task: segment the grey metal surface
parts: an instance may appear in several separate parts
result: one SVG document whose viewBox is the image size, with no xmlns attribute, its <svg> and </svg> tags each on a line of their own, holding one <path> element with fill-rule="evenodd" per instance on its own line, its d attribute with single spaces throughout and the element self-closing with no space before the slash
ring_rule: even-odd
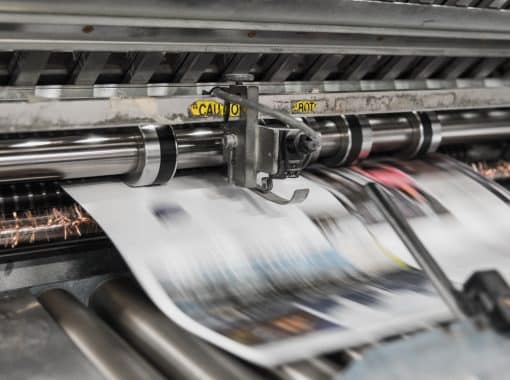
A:
<svg viewBox="0 0 510 380">
<path fill-rule="evenodd" d="M 60 179 L 130 174 L 126 181 L 135 186 L 139 186 L 152 184 L 159 171 L 160 146 L 157 135 L 151 124 L 146 124 L 141 130 L 136 127 L 124 127 L 112 129 L 78 130 L 68 133 L 53 133 L 42 135 L 13 136 L 0 139 L 0 182 L 7 183 L 11 181 Z M 222 163 L 221 157 L 222 149 L 221 140 L 223 133 L 220 128 L 199 128 L 180 128 L 176 131 L 179 151 L 177 166 L 181 169 L 202 166 L 216 166 Z"/>
<path fill-rule="evenodd" d="M 187 29 L 172 29 L 152 27 L 121 27 L 61 24 L 57 29 L 53 24 L 24 24 L 22 31 L 0 30 L 0 50 L 32 50 L 45 49 L 49 51 L 88 51 L 151 52 L 158 51 L 170 53 L 186 52 L 191 53 L 256 53 L 327 54 L 396 55 L 448 56 L 469 57 L 473 56 L 500 57 L 510 57 L 510 42 L 505 32 L 469 32 L 464 30 L 451 32 L 445 31 L 435 38 L 414 36 L 413 30 L 404 31 L 399 35 L 396 29 L 381 27 L 373 31 L 378 34 L 361 34 L 369 28 L 355 28 L 359 34 L 323 33 L 317 32 L 328 27 L 310 26 L 317 31 L 308 33 L 293 31 L 284 31 L 262 30 L 258 31 L 222 29 L 205 29 L 214 27 L 208 22 L 203 29 L 192 29 L 190 24 L 185 24 Z M 270 26 L 278 29 L 285 24 L 274 24 Z M 340 29 L 352 29 L 347 26 L 341 26 Z M 33 16 L 35 20 L 45 16 Z M 0 14 L 0 19 L 4 18 L 6 14 Z M 390 34 L 381 38 L 386 31 Z M 415 29 L 416 34 L 424 33 Z M 249 26 L 257 28 L 252 22 Z M 429 34 L 440 34 L 436 31 Z M 477 17 L 480 11 L 475 11 Z"/>
<path fill-rule="evenodd" d="M 138 53 L 134 54 L 131 64 L 122 81 L 126 83 L 143 84 L 148 83 L 153 75 L 159 68 L 161 63 L 165 57 L 164 53 L 158 52 L 153 52 L 149 53 Z"/>
<path fill-rule="evenodd" d="M 217 125 L 186 125 L 174 129 L 178 143 L 178 150 L 177 165 L 178 169 L 184 169 L 200 167 L 219 166 L 224 163 L 223 152 L 223 146 L 222 141 L 224 134 L 224 129 Z"/>
<path fill-rule="evenodd" d="M 33 137 L 14 137 L 0 140 L 0 172 L 1 182 L 9 182 L 14 178 L 40 180 L 74 178 L 82 176 L 98 176 L 123 174 L 135 170 L 141 147 L 140 136 L 127 129 L 95 131 L 56 136 L 52 135 Z"/>
<path fill-rule="evenodd" d="M 472 67 L 479 61 L 479 57 L 465 57 L 463 58 L 457 58 L 450 62 L 449 66 L 445 67 L 439 74 L 440 78 L 455 79 L 464 76 L 466 72 Z"/>
<path fill-rule="evenodd" d="M 281 378 L 285 380 L 328 380 L 340 372 L 340 368 L 331 362 L 327 360 L 319 358 L 311 358 L 313 359 L 294 363 L 289 363 L 276 368 L 275 371 L 279 376 Z"/>
<path fill-rule="evenodd" d="M 46 65 L 50 55 L 48 51 L 25 51 L 16 53 L 12 62 L 12 68 L 10 69 L 11 75 L 9 82 L 10 85 L 17 85 L 32 86 L 37 84 L 42 71 Z"/>
<path fill-rule="evenodd" d="M 446 79 L 442 72 L 458 65 L 450 62 L 464 62 L 466 69 L 456 78 L 447 79 L 452 83 L 456 83 L 455 79 L 484 78 L 476 75 L 473 69 L 491 65 L 491 60 L 501 60 L 487 75 L 493 78 L 501 78 L 508 74 L 507 60 L 504 50 L 492 57 L 486 57 L 480 61 L 485 55 L 470 48 L 467 61 L 451 52 L 448 56 L 425 57 L 417 53 L 404 55 L 382 49 L 378 52 L 356 54 L 360 46 L 347 49 L 341 53 L 323 54 L 316 53 L 294 54 L 266 52 L 242 53 L 236 52 L 196 53 L 156 51 L 140 51 L 118 52 L 106 50 L 102 51 L 79 50 L 61 51 L 0 51 L 0 84 L 21 86 L 23 82 L 15 82 L 20 73 L 31 79 L 24 84 L 29 85 L 55 85 L 78 84 L 82 85 L 135 83 L 133 84 L 157 83 L 162 84 L 188 82 L 223 82 L 228 73 L 250 74 L 258 81 L 270 81 L 275 84 L 283 80 L 293 83 L 298 81 L 345 80 L 355 71 L 356 75 L 350 79 L 375 81 L 404 80 L 419 80 Z M 429 61 L 433 61 L 433 69 L 425 69 Z M 285 63 L 285 71 L 280 71 L 282 62 Z M 25 61 L 19 59 L 25 56 Z M 19 64 L 24 62 L 28 65 Z"/>
<path fill-rule="evenodd" d="M 29 291 L 14 292 L 0 294 L 0 378 L 7 380 L 34 380 L 105 379 L 102 375 L 71 341 Z"/>
<path fill-rule="evenodd" d="M 188 380 L 254 380 L 262 378 L 232 357 L 207 344 L 179 327 L 156 308 L 136 285 L 133 281 L 126 278 L 111 280 L 101 285 L 91 297 L 90 305 L 103 318 L 122 336 L 159 369 L 170 378 Z"/>
<path fill-rule="evenodd" d="M 202 115 L 193 111 L 193 107 L 199 102 L 212 102 L 218 106 L 222 104 L 223 100 L 205 95 L 155 96 L 118 96 L 107 98 L 69 99 L 64 103 L 49 99 L 32 99 L 32 101 L 0 102 L 0 132 L 11 132 L 70 129 L 140 123 L 149 121 L 164 124 L 194 123 L 204 121 L 223 121 L 223 114 L 214 112 Z M 450 109 L 510 107 L 510 90 L 506 85 L 496 87 L 477 87 L 442 89 L 412 90 L 376 90 L 336 92 L 303 91 L 279 94 L 261 94 L 259 100 L 263 105 L 303 117 L 336 116 L 340 114 L 366 114 L 445 110 Z M 295 104 L 302 101 L 313 103 L 315 107 L 302 111 L 294 108 Z M 195 92 L 200 88 L 192 87 Z"/>
<path fill-rule="evenodd" d="M 60 289 L 52 289 L 44 292 L 38 296 L 38 300 L 84 354 L 97 368 L 106 379 L 136 379 L 164 379 L 159 373 L 141 357 L 124 341 L 117 335 L 99 318 L 69 293 Z"/>
<path fill-rule="evenodd" d="M 78 54 L 75 64 L 67 81 L 72 84 L 83 85 L 87 85 L 94 84 L 102 71 L 110 55 L 110 52 L 86 52 Z"/>
<path fill-rule="evenodd" d="M 97 244 L 93 246 L 80 242 L 61 250 L 60 254 L 50 256 L 37 247 L 24 249 L 22 254 L 7 260 L 4 254 L 0 265 L 0 292 L 32 287 L 42 286 L 67 281 L 72 281 L 107 274 L 118 274 L 127 272 L 127 268 L 120 257 L 106 239 L 102 238 Z"/>
<path fill-rule="evenodd" d="M 476 78 L 485 78 L 492 74 L 499 66 L 503 64 L 504 60 L 503 58 L 484 58 L 475 65 L 467 75 Z"/>
<path fill-rule="evenodd" d="M 218 0 L 213 3 L 202 0 L 190 3 L 176 0 L 168 0 L 163 4 L 157 0 L 151 0 L 141 3 L 130 0 L 117 1 L 106 8 L 100 0 L 91 1 L 86 4 L 77 0 L 62 2 L 51 0 L 42 3 L 34 0 L 21 2 L 12 0 L 0 2 L 1 21 L 12 23 L 25 23 L 36 22 L 57 25 L 114 25 L 160 27 L 179 27 L 192 25 L 196 28 L 207 26 L 224 29 L 239 28 L 250 30 L 272 29 L 277 30 L 353 32 L 395 34 L 451 36 L 484 38 L 493 35 L 503 38 L 510 29 L 508 22 L 509 15 L 504 12 L 455 8 L 451 7 L 441 8 L 396 3 L 368 2 L 344 0 L 322 0 L 311 2 L 304 0 L 284 0 L 260 3 L 255 1 L 244 0 L 233 3 L 227 0 Z M 377 15 L 377 17 L 367 17 L 367 15 Z"/>
<path fill-rule="evenodd" d="M 44 101 L 48 100 L 93 99 L 156 97 L 185 96 L 189 95 L 200 96 L 218 86 L 227 86 L 235 83 L 228 82 L 208 82 L 192 84 L 162 83 L 151 83 L 147 85 L 116 84 L 76 85 L 57 85 L 21 86 L 17 87 L 7 86 L 0 87 L 0 101 Z M 510 87 L 510 79 L 493 77 L 480 79 L 472 78 L 462 78 L 454 80 L 444 79 L 432 79 L 422 80 L 404 79 L 390 80 L 370 79 L 358 81 L 334 80 L 322 81 L 303 81 L 299 80 L 284 82 L 251 82 L 248 84 L 259 87 L 259 93 L 265 95 L 276 95 L 322 93 L 384 91 L 393 91 L 398 90 L 402 92 L 411 90 L 418 91 L 432 90 L 467 89 L 475 91 L 501 87 L 506 88 Z M 382 69 L 387 66 L 383 65 Z"/>
<path fill-rule="evenodd" d="M 398 151 L 412 140 L 413 134 L 413 128 L 408 122 L 406 115 L 402 114 L 395 114 L 384 117 L 377 117 L 377 116 L 369 118 L 369 122 L 373 130 L 373 134 L 374 142 L 373 147 L 374 151 L 381 153 L 385 152 Z"/>
<path fill-rule="evenodd" d="M 242 97 L 224 90 L 218 88 L 213 90 L 213 95 L 226 101 L 232 103 L 237 103 L 243 106 L 256 111 L 260 114 L 270 116 L 287 125 L 292 128 L 298 129 L 310 138 L 310 140 L 316 144 L 316 148 L 314 150 L 320 147 L 320 137 L 316 131 L 299 119 L 290 115 L 290 112 L 286 112 L 286 110 L 277 109 L 277 107 L 268 106 L 257 101 L 253 101 L 248 97 Z M 256 95 L 258 99 L 258 88 L 252 87 L 257 90 Z"/>
<path fill-rule="evenodd" d="M 443 127 L 442 132 L 442 144 L 459 144 L 480 141 L 481 138 L 485 141 L 497 141 L 507 138 L 510 131 L 510 123 L 508 118 L 510 114 L 507 110 L 496 110 L 484 112 L 474 112 L 454 113 L 448 112 L 442 113 L 438 113 L 438 118 Z"/>
<path fill-rule="evenodd" d="M 409 3 L 419 3 L 423 5 L 433 5 L 437 7 L 446 6 L 466 7 L 467 6 L 479 8 L 484 8 L 493 10 L 508 9 L 510 5 L 510 3 L 506 0 L 466 0 L 410 0 Z M 399 0 L 375 0 L 378 1 L 387 1 L 400 2 L 404 3 L 407 1 Z"/>
</svg>

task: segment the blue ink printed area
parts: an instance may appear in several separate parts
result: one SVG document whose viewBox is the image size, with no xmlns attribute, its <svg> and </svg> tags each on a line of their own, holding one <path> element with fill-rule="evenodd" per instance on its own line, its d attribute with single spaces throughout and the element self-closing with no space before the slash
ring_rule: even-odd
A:
<svg viewBox="0 0 510 380">
<path fill-rule="evenodd" d="M 153 214 L 162 222 L 173 222 L 178 220 L 180 221 L 184 220 L 191 219 L 190 215 L 181 207 L 179 205 L 170 203 L 168 204 L 154 206 L 152 209 Z"/>
</svg>

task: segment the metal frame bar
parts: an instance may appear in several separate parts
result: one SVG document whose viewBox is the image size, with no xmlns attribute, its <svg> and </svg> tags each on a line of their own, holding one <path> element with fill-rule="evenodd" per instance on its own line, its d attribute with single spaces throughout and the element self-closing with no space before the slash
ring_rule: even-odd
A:
<svg viewBox="0 0 510 380">
<path fill-rule="evenodd" d="M 481 32 L 469 33 L 464 31 L 460 34 L 452 37 L 445 31 L 443 35 L 422 37 L 404 34 L 384 36 L 384 27 L 372 34 L 355 33 L 303 32 L 266 30 L 252 31 L 229 29 L 222 30 L 214 29 L 209 24 L 202 29 L 183 29 L 172 29 L 152 27 L 122 27 L 61 24 L 57 29 L 53 24 L 23 24 L 23 32 L 6 27 L 0 30 L 0 50 L 27 50 L 70 51 L 79 50 L 86 51 L 147 52 L 151 51 L 178 52 L 237 53 L 275 53 L 334 54 L 416 55 L 441 56 L 459 56 L 510 57 L 510 32 L 493 35 Z"/>
<path fill-rule="evenodd" d="M 106 8 L 101 0 L 92 0 L 85 4 L 78 0 L 68 0 L 63 3 L 57 0 L 49 0 L 42 3 L 36 0 L 26 0 L 22 2 L 8 0 L 0 2 L 0 22 L 17 24 L 42 23 L 57 25 L 103 25 L 175 28 L 189 27 L 227 29 L 297 31 L 301 32 L 372 33 L 389 35 L 444 36 L 463 38 L 474 37 L 476 32 L 476 38 L 500 38 L 507 39 L 510 31 L 509 14 L 488 10 L 447 7 L 441 8 L 412 4 L 342 0 L 320 0 L 311 2 L 306 0 L 283 0 L 262 3 L 243 0 L 232 3 L 228 0 L 217 0 L 212 4 L 204 0 L 196 1 L 191 3 L 175 0 L 166 1 L 164 8 L 158 0 L 148 0 L 141 3 L 130 0 L 115 1 Z"/>
<path fill-rule="evenodd" d="M 75 66 L 72 71 L 68 80 L 70 83 L 78 85 L 93 85 L 96 81 L 109 58 L 110 54 L 109 52 L 80 52 Z"/>
<path fill-rule="evenodd" d="M 70 128 L 96 127 L 98 126 L 132 124 L 137 122 L 154 121 L 171 124 L 194 123 L 208 121 L 223 121 L 222 113 L 203 115 L 192 114 L 191 109 L 196 102 L 212 102 L 221 105 L 223 100 L 202 94 L 197 90 L 205 87 L 195 86 L 187 88 L 196 95 L 185 95 L 148 97 L 144 95 L 125 97 L 122 92 L 110 93 L 110 97 L 106 97 L 107 93 L 105 89 L 105 98 L 66 98 L 65 106 L 51 98 L 38 101 L 0 101 L 0 132 L 12 132 Z M 459 109 L 470 109 L 510 107 L 510 94 L 509 87 L 468 88 L 391 91 L 306 92 L 276 94 L 266 93 L 260 95 L 260 103 L 271 108 L 304 117 L 332 116 L 342 114 L 373 114 L 417 111 Z M 295 105 L 303 101 L 313 104 L 314 108 L 303 112 L 295 109 Z M 231 119 L 237 119 L 234 114 Z"/>
</svg>

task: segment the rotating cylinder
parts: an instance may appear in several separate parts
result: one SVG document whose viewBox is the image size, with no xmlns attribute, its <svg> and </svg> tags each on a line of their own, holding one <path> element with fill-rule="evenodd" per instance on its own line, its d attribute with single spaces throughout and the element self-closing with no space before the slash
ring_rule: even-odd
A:
<svg viewBox="0 0 510 380">
<path fill-rule="evenodd" d="M 122 336 L 157 367 L 164 374 L 170 378 L 192 380 L 235 380 L 239 379 L 254 380 L 262 380 L 258 375 L 228 355 L 210 346 L 182 329 L 164 315 L 154 306 L 133 281 L 126 278 L 110 280 L 100 285 L 90 298 L 91 307 Z"/>
<path fill-rule="evenodd" d="M 43 292 L 38 298 L 41 303 L 48 312 L 62 328 L 76 345 L 104 376 L 107 379 L 120 380 L 154 379 L 161 380 L 165 378 L 131 347 L 108 327 L 104 322 L 69 293 L 60 289 L 51 289 Z"/>
<path fill-rule="evenodd" d="M 161 184 L 172 178 L 176 170 L 225 165 L 225 157 L 223 144 L 224 130 L 220 125 L 208 123 L 169 126 L 149 123 L 138 126 L 51 132 L 21 135 L 0 135 L 0 184 L 27 181 L 42 181 L 105 176 L 123 176 L 128 184 L 135 186 Z M 319 161 L 330 166 L 350 165 L 373 154 L 393 154 L 401 157 L 410 158 L 436 151 L 439 146 L 465 143 L 495 141 L 510 138 L 510 110 L 478 110 L 468 111 L 412 112 L 397 114 L 371 115 L 340 115 L 336 117 L 304 119 L 310 126 L 320 133 L 320 151 L 314 152 L 313 161 Z"/>
<path fill-rule="evenodd" d="M 170 180 L 175 174 L 177 167 L 177 160 L 178 150 L 176 138 L 173 129 L 167 125 L 148 124 L 139 127 L 139 132 L 143 142 L 141 151 L 138 152 L 137 163 L 136 168 L 127 175 L 126 181 L 129 185 L 136 186 L 143 186 L 163 184 Z"/>
<path fill-rule="evenodd" d="M 124 175 L 127 183 L 133 186 L 143 186 L 163 183 L 172 178 L 176 171 L 178 150 L 176 137 L 172 128 L 166 125 L 147 124 L 136 127 L 125 127 L 57 132 L 45 132 L 34 135 L 3 135 L 0 139 L 0 183 L 7 183 L 29 181 L 43 181 L 61 179 Z"/>
<path fill-rule="evenodd" d="M 372 153 L 389 153 L 404 158 L 413 158 L 434 152 L 441 146 L 478 142 L 478 143 L 495 141 L 510 138 L 510 110 L 478 110 L 476 111 L 448 111 L 426 112 L 413 112 L 397 114 L 372 115 L 368 116 L 355 115 L 319 122 L 319 126 L 333 123 L 336 127 L 336 131 L 331 132 L 332 128 L 326 129 L 322 135 L 323 144 L 328 149 L 321 152 L 320 161 L 329 166 L 346 165 L 360 160 Z"/>
</svg>

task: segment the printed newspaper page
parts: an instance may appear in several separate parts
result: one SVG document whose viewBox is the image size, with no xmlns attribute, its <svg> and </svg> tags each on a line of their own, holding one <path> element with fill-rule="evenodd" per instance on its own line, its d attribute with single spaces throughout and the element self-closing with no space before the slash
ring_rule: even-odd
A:
<svg viewBox="0 0 510 380">
<path fill-rule="evenodd" d="M 461 285 L 473 271 L 498 268 L 510 280 L 510 259 L 507 236 L 510 231 L 510 210 L 508 203 L 506 190 L 499 188 L 497 193 L 488 180 L 464 175 L 460 165 L 451 160 L 445 160 L 441 156 L 426 160 L 414 161 L 383 160 L 367 162 L 359 167 L 343 171 L 362 175 L 369 180 L 374 180 L 386 186 L 395 201 L 397 199 L 402 211 L 418 236 L 448 275 L 457 285 Z"/>
<path fill-rule="evenodd" d="M 273 190 L 281 195 L 289 194 L 296 188 L 310 188 L 310 196 L 301 205 L 276 205 L 247 190 L 227 185 L 221 177 L 213 175 L 175 178 L 168 185 L 146 188 L 130 188 L 121 182 L 106 182 L 71 184 L 64 187 L 96 220 L 114 243 L 147 294 L 164 313 L 189 331 L 247 360 L 266 367 L 368 342 L 450 318 L 449 312 L 435 293 L 425 276 L 417 269 L 409 253 L 360 186 L 348 178 L 352 171 L 318 168 L 304 178 L 279 182 Z M 447 205 L 435 199 L 444 197 L 434 189 L 420 190 L 421 182 L 433 186 L 421 176 L 413 185 L 427 201 L 421 203 L 397 186 L 396 199 L 400 206 L 424 221 L 418 228 L 426 231 L 428 218 L 442 218 L 442 214 L 452 214 Z M 449 258 L 464 252 L 449 253 L 450 243 L 443 241 L 444 253 L 439 243 L 434 252 Z M 358 168 L 354 174 L 369 180 L 379 179 L 367 168 Z M 482 256 L 470 257 L 474 265 L 486 262 Z M 407 188 L 409 178 L 396 177 Z"/>
</svg>

